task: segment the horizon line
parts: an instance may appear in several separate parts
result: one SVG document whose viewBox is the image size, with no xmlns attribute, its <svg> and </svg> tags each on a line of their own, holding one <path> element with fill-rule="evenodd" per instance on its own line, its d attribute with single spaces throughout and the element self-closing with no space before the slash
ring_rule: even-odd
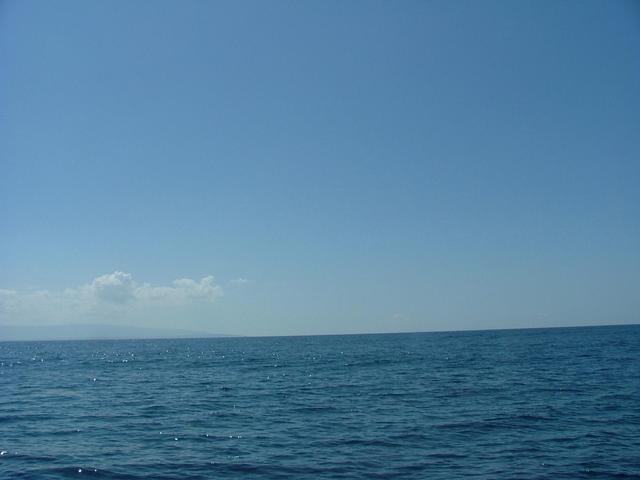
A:
<svg viewBox="0 0 640 480">
<path fill-rule="evenodd" d="M 403 331 L 383 332 L 363 332 L 341 333 L 263 335 L 219 334 L 202 332 L 203 336 L 128 337 L 111 337 L 107 336 L 101 337 L 73 338 L 43 339 L 18 339 L 14 340 L 0 339 L 0 343 L 19 342 L 64 342 L 87 341 L 127 341 L 138 340 L 142 341 L 159 340 L 195 340 L 245 338 L 284 338 L 307 337 L 348 336 L 400 335 L 425 334 L 461 333 L 480 332 L 534 330 L 593 328 L 622 327 L 640 327 L 640 322 L 633 323 L 592 324 L 582 325 L 523 327 L 507 327 L 471 329 Z M 0 327 L 36 328 L 43 326 L 31 325 L 27 326 L 5 325 L 0 325 Z M 64 324 L 62 325 L 51 325 L 48 327 L 88 325 L 92 324 Z M 131 326 L 131 328 L 151 329 L 156 327 L 143 327 Z M 98 326 L 113 326 L 108 324 L 99 324 Z"/>
</svg>

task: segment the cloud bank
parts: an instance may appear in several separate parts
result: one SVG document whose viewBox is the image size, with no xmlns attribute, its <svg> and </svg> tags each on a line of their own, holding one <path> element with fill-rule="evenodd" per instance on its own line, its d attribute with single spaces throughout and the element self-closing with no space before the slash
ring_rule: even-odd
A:
<svg viewBox="0 0 640 480">
<path fill-rule="evenodd" d="M 154 286 L 148 283 L 137 283 L 130 273 L 119 271 L 94 278 L 90 283 L 60 291 L 41 290 L 24 292 L 13 290 L 0 290 L 0 323 L 9 324 L 47 324 L 102 321 L 130 322 L 136 320 L 146 320 L 138 323 L 149 323 L 146 319 L 152 316 L 161 320 L 163 312 L 172 314 L 185 313 L 194 308 L 202 308 L 213 303 L 224 294 L 222 287 L 216 283 L 213 276 L 205 276 L 198 281 L 187 278 L 178 279 L 165 286 Z"/>
</svg>

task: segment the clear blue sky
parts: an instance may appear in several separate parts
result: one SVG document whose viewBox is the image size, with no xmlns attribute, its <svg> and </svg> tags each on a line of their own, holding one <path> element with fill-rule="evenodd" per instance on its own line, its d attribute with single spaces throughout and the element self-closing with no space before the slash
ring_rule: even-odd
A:
<svg viewBox="0 0 640 480">
<path fill-rule="evenodd" d="M 0 3 L 0 290 L 0 324 L 113 321 L 144 326 L 177 326 L 224 333 L 253 334 L 335 333 L 625 323 L 640 322 L 640 8 L 635 2 L 349 1 L 210 1 L 25 1 Z"/>
</svg>

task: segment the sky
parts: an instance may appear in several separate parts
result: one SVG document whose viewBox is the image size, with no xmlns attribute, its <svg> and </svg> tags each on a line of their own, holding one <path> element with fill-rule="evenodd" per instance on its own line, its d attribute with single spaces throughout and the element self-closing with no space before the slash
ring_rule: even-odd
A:
<svg viewBox="0 0 640 480">
<path fill-rule="evenodd" d="M 640 7 L 632 1 L 214 1 L 4 1 L 0 3 L 0 325 L 113 324 L 245 335 L 319 334 L 591 325 L 640 322 Z"/>
</svg>

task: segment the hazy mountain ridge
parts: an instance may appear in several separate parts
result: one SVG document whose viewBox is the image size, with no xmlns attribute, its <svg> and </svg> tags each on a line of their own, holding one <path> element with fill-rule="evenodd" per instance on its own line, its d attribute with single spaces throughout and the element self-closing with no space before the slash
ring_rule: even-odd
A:
<svg viewBox="0 0 640 480">
<path fill-rule="evenodd" d="M 45 340 L 74 340 L 97 339 L 140 339 L 163 338 L 188 338 L 211 337 L 224 337 L 233 335 L 215 334 L 205 332 L 179 329 L 155 328 L 101 324 L 102 325 L 84 324 L 67 324 L 63 325 L 31 326 L 0 325 L 0 341 Z"/>
</svg>

